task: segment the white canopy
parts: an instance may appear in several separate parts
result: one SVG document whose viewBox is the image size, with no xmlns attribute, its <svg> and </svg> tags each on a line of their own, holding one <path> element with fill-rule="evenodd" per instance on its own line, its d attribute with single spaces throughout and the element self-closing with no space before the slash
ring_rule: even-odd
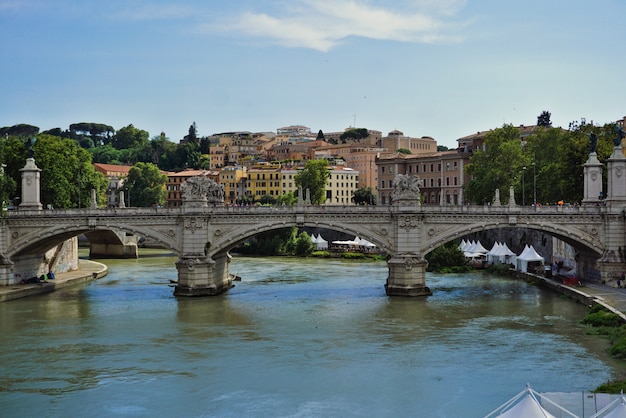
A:
<svg viewBox="0 0 626 418">
<path fill-rule="evenodd" d="M 592 418 L 626 418 L 626 400 L 623 395 L 618 398 L 599 411 L 595 414 L 590 417 Z"/>
<path fill-rule="evenodd" d="M 532 245 L 530 246 L 526 245 L 525 249 L 524 249 L 520 255 L 518 255 L 516 261 L 517 265 L 517 269 L 523 272 L 527 272 L 527 266 L 529 262 L 538 261 L 544 263 L 544 257 L 540 256 L 536 251 Z"/>
<path fill-rule="evenodd" d="M 312 240 L 314 244 L 316 244 L 318 250 L 328 249 L 328 241 L 327 241 L 321 237 L 321 234 L 320 234 L 316 237 L 315 238 L 315 233 L 312 237 Z"/>
<path fill-rule="evenodd" d="M 495 417 L 514 418 L 557 418 L 542 406 L 542 402 L 548 403 L 560 411 L 560 417 L 564 417 L 568 416 L 578 418 L 575 414 L 558 405 L 527 386 L 526 389 L 508 401 L 486 416 L 485 418 Z"/>
<path fill-rule="evenodd" d="M 509 249 L 506 243 L 500 243 L 496 242 L 492 248 L 487 254 L 488 260 L 491 263 L 504 263 L 508 264 L 510 263 L 514 263 L 516 259 L 516 254 Z"/>
</svg>

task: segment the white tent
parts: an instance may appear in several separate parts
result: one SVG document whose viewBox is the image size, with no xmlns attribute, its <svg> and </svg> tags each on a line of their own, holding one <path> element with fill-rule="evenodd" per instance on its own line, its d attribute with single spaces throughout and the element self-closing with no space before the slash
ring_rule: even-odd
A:
<svg viewBox="0 0 626 418">
<path fill-rule="evenodd" d="M 486 256 L 488 250 L 483 247 L 480 241 L 473 241 L 463 249 L 464 255 L 467 258 L 478 258 Z"/>
<path fill-rule="evenodd" d="M 557 418 L 542 406 L 542 402 L 548 403 L 558 409 L 561 414 L 559 416 L 564 417 L 568 416 L 578 418 L 576 415 L 553 402 L 527 386 L 526 389 L 508 401 L 486 416 L 485 418 L 495 417 L 514 418 Z"/>
<path fill-rule="evenodd" d="M 506 264 L 515 263 L 516 258 L 516 254 L 509 249 L 506 243 L 500 243 L 496 242 L 492 248 L 487 254 L 488 260 L 491 263 L 504 263 Z"/>
<path fill-rule="evenodd" d="M 321 234 L 316 237 L 314 233 L 311 237 L 312 242 L 316 245 L 317 250 L 321 250 L 328 249 L 328 242 L 321 237 Z"/>
<path fill-rule="evenodd" d="M 626 418 L 626 400 L 623 395 L 618 398 L 599 411 L 595 414 L 590 417 L 592 418 Z"/>
<path fill-rule="evenodd" d="M 517 256 L 516 263 L 517 269 L 523 272 L 527 272 L 527 267 L 529 262 L 537 261 L 538 262 L 544 262 L 544 258 L 537 253 L 533 246 L 526 245 L 525 249 L 523 250 L 521 254 Z"/>
</svg>

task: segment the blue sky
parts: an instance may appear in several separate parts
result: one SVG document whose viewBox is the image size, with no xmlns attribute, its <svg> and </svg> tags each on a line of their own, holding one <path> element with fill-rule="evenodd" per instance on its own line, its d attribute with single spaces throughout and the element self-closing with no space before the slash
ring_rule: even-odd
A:
<svg viewBox="0 0 626 418">
<path fill-rule="evenodd" d="M 0 0 L 0 127 L 29 122 L 44 130 L 80 122 L 106 123 L 117 129 L 131 124 L 150 133 L 151 138 L 163 132 L 176 143 L 195 120 L 200 136 L 233 130 L 268 131 L 296 123 L 329 133 L 353 126 L 379 130 L 385 134 L 396 128 L 413 137 L 432 136 L 441 145 L 455 147 L 457 138 L 508 123 L 532 125 L 543 110 L 551 112 L 553 125 L 566 128 L 574 119 L 603 124 L 626 117 L 626 52 L 626 2 L 622 0 L 323 0 L 106 0 Z"/>
</svg>

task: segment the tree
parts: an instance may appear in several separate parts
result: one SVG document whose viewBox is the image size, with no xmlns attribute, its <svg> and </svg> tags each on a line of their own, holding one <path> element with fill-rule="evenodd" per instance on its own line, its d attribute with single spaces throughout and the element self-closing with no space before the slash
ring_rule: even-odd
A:
<svg viewBox="0 0 626 418">
<path fill-rule="evenodd" d="M 485 135 L 484 146 L 485 150 L 479 149 L 473 153 L 466 169 L 470 179 L 466 187 L 466 196 L 468 201 L 479 204 L 483 204 L 493 201 L 496 189 L 500 190 L 500 196 L 502 203 L 508 203 L 509 189 L 513 185 L 517 191 L 517 195 L 521 197 L 523 166 L 529 166 L 530 161 L 524 153 L 519 130 L 511 125 L 504 125 L 503 127 L 491 131 Z"/>
<path fill-rule="evenodd" d="M 103 175 L 95 170 L 90 153 L 84 149 L 78 147 L 75 141 L 43 134 L 38 136 L 33 148 L 37 165 L 41 170 L 41 202 L 45 207 L 49 204 L 56 208 L 64 208 L 87 207 L 91 204 L 91 190 L 95 189 L 97 198 L 101 202 L 108 186 L 108 182 Z"/>
<path fill-rule="evenodd" d="M 151 163 L 138 162 L 130 169 L 124 185 L 123 189 L 128 192 L 128 204 L 137 207 L 149 207 L 164 204 L 166 194 L 165 185 L 168 179 L 166 175 L 161 173 L 158 167 Z"/>
<path fill-rule="evenodd" d="M 310 195 L 311 203 L 316 204 L 321 204 L 325 202 L 325 189 L 326 183 L 330 175 L 327 168 L 328 164 L 328 160 L 308 160 L 305 165 L 304 169 L 297 173 L 294 178 L 296 186 L 301 187 L 305 194 L 308 188 Z"/>
<path fill-rule="evenodd" d="M 552 123 L 550 119 L 551 117 L 551 113 L 547 111 L 544 111 L 538 116 L 537 121 L 537 126 L 546 127 L 551 127 Z"/>
<path fill-rule="evenodd" d="M 142 145 L 148 142 L 149 137 L 149 133 L 147 131 L 138 129 L 131 124 L 126 127 L 119 129 L 113 137 L 112 141 L 112 145 L 118 150 L 123 149 L 127 149 Z"/>
<path fill-rule="evenodd" d="M 396 151 L 399 153 L 409 155 L 413 153 L 408 149 L 404 148 L 400 148 Z"/>
<path fill-rule="evenodd" d="M 190 126 L 188 131 L 188 135 L 185 136 L 184 139 L 185 142 L 190 142 L 199 145 L 199 140 L 197 134 L 197 126 L 195 120 Z"/>
<path fill-rule="evenodd" d="M 0 136 L 15 136 L 19 138 L 24 139 L 30 138 L 38 135 L 40 128 L 35 126 L 27 124 L 18 124 L 13 126 L 0 128 Z"/>
<path fill-rule="evenodd" d="M 279 195 L 276 199 L 276 203 L 279 205 L 283 204 L 288 206 L 292 206 L 296 204 L 297 202 L 297 197 L 293 192 L 289 192 L 284 194 Z"/>
<path fill-rule="evenodd" d="M 340 138 L 344 144 L 348 140 L 359 141 L 369 136 L 369 131 L 365 128 L 352 128 L 347 130 L 340 135 Z"/>
<path fill-rule="evenodd" d="M 324 135 L 322 130 L 320 129 L 318 132 L 316 139 L 316 140 L 320 140 L 324 141 L 325 139 Z"/>
<path fill-rule="evenodd" d="M 360 205 L 376 205 L 376 198 L 372 191 L 371 187 L 361 187 L 353 192 L 352 200 L 355 204 Z"/>
<path fill-rule="evenodd" d="M 316 245 L 313 242 L 310 236 L 304 231 L 303 231 L 298 234 L 295 242 L 294 255 L 298 256 L 303 257 L 310 255 L 316 249 Z"/>
</svg>

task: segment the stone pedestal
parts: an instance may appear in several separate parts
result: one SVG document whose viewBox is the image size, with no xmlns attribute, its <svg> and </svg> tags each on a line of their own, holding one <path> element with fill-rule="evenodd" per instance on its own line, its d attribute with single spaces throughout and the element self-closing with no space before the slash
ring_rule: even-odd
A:
<svg viewBox="0 0 626 418">
<path fill-rule="evenodd" d="M 34 158 L 27 158 L 25 167 L 20 170 L 22 177 L 22 194 L 20 206 L 19 206 L 21 210 L 42 210 L 42 205 L 40 201 L 40 174 L 42 170 L 36 166 Z"/>
<path fill-rule="evenodd" d="M 602 178 L 602 170 L 603 166 L 598 160 L 596 152 L 590 153 L 587 161 L 584 165 L 584 194 L 582 204 L 587 205 L 595 205 L 600 203 L 603 191 Z"/>
<path fill-rule="evenodd" d="M 175 263 L 178 270 L 178 284 L 175 288 L 174 295 L 187 297 L 194 296 L 211 296 L 220 294 L 233 287 L 232 280 L 228 273 L 228 262 L 230 257 L 225 252 L 215 260 L 206 258 L 205 256 L 183 256 Z"/>
<path fill-rule="evenodd" d="M 389 296 L 426 296 L 433 295 L 431 291 L 426 285 L 426 273 L 427 261 L 411 256 L 394 256 L 388 260 L 389 275 L 385 287 L 386 294 Z"/>
<path fill-rule="evenodd" d="M 613 205 L 626 203 L 626 158 L 623 153 L 621 146 L 615 146 L 613 152 L 613 153 L 607 161 L 607 173 L 608 177 L 607 186 L 607 195 L 606 202 Z"/>
</svg>

